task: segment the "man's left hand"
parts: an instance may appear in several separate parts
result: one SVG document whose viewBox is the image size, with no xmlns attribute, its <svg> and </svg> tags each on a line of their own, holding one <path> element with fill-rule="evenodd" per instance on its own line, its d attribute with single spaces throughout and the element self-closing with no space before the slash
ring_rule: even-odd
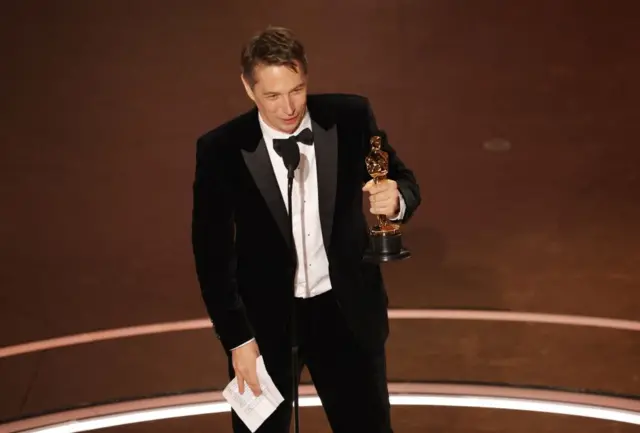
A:
<svg viewBox="0 0 640 433">
<path fill-rule="evenodd" d="M 398 213 L 400 208 L 399 199 L 399 193 L 396 182 L 390 179 L 387 179 L 375 185 L 373 178 L 364 185 L 362 190 L 370 193 L 369 199 L 370 203 L 370 212 L 375 215 L 385 215 L 390 218 L 395 217 Z"/>
</svg>

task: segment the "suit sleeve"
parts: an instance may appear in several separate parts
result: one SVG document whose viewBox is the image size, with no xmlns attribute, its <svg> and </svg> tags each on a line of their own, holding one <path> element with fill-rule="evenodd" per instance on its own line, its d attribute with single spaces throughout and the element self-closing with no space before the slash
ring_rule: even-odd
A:
<svg viewBox="0 0 640 433">
<path fill-rule="evenodd" d="M 247 317 L 243 303 L 237 289 L 235 274 L 235 245 L 234 204 L 235 198 L 232 192 L 229 177 L 225 175 L 225 167 L 224 160 L 211 142 L 207 142 L 202 138 L 197 141 L 195 176 L 193 184 L 193 202 L 191 235 L 196 271 L 202 298 L 217 335 L 227 352 L 253 338 L 253 331 Z"/>
<path fill-rule="evenodd" d="M 382 136 L 382 150 L 388 153 L 389 161 L 389 172 L 387 177 L 397 182 L 398 187 L 401 197 L 404 202 L 404 213 L 400 212 L 402 216 L 401 223 L 405 223 L 409 221 L 421 202 L 420 189 L 413 171 L 405 165 L 387 139 L 386 133 L 378 128 L 371 104 L 366 99 L 366 112 L 367 132 L 368 134 L 365 147 L 365 155 L 369 153 L 370 149 L 369 139 L 376 134 Z M 365 182 L 371 179 L 365 168 Z"/>
</svg>

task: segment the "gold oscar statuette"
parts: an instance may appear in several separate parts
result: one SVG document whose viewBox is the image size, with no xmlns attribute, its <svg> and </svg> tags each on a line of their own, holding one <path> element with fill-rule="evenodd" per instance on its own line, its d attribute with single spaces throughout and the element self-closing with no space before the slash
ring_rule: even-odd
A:
<svg viewBox="0 0 640 433">
<path fill-rule="evenodd" d="M 364 260 L 369 262 L 380 263 L 390 261 L 396 261 L 405 259 L 411 256 L 409 251 L 402 246 L 402 235 L 400 229 L 400 224 L 390 221 L 386 215 L 376 215 L 377 221 L 377 225 L 369 228 L 369 246 L 364 255 Z M 367 170 L 369 174 L 373 179 L 375 184 L 383 183 L 387 180 L 389 165 L 388 153 L 382 150 L 382 137 L 377 135 L 371 138 L 370 142 L 371 146 L 371 150 L 365 160 Z"/>
</svg>

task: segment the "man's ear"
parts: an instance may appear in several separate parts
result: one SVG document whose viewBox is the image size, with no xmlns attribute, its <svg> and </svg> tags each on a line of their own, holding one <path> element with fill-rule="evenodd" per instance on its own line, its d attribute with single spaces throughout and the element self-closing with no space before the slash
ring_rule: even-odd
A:
<svg viewBox="0 0 640 433">
<path fill-rule="evenodd" d="M 250 99 L 255 102 L 255 96 L 251 87 L 244 76 L 244 74 L 241 74 L 241 80 L 243 84 L 245 91 Z"/>
</svg>

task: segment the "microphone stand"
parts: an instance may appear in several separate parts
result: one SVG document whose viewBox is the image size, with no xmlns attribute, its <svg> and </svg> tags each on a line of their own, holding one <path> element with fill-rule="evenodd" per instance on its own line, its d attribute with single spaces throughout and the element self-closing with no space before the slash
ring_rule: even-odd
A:
<svg viewBox="0 0 640 433">
<path fill-rule="evenodd" d="M 298 361 L 298 351 L 297 324 L 295 296 L 295 270 L 294 272 L 292 297 L 291 318 L 291 342 L 292 382 L 293 400 L 294 406 L 293 410 L 294 426 L 294 432 L 299 433 L 299 414 Z M 290 239 L 293 254 L 294 262 L 297 261 L 294 236 L 293 231 L 292 189 L 295 169 L 290 166 L 288 169 L 288 203 L 289 217 Z"/>
</svg>

